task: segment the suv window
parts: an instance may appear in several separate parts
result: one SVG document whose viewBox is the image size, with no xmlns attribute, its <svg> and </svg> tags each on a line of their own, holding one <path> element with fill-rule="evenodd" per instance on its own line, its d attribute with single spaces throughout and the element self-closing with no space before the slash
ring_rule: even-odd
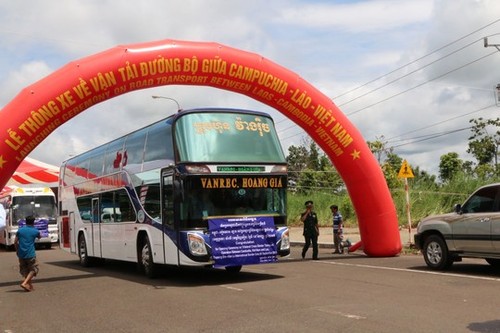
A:
<svg viewBox="0 0 500 333">
<path fill-rule="evenodd" d="M 470 197 L 468 201 L 463 205 L 462 210 L 463 213 L 477 213 L 498 211 L 498 204 L 495 200 L 497 196 L 499 190 L 499 186 L 493 186 L 480 189 Z"/>
</svg>

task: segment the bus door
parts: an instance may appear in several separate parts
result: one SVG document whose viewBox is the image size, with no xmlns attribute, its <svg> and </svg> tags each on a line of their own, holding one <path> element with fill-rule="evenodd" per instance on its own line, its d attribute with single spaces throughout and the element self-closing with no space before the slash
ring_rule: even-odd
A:
<svg viewBox="0 0 500 333">
<path fill-rule="evenodd" d="M 17 232 L 18 224 L 17 226 L 17 222 L 18 221 L 14 222 L 14 210 L 11 204 L 8 204 L 7 208 L 5 211 L 6 218 L 5 219 L 5 226 L 3 232 L 3 240 L 2 245 L 3 243 L 6 247 L 10 247 L 14 245 L 14 240 L 10 235 L 13 233 Z"/>
<path fill-rule="evenodd" d="M 100 215 L 99 198 L 92 198 L 92 208 L 91 206 L 92 214 L 92 221 L 91 225 L 92 233 L 92 249 L 93 251 L 92 256 L 101 257 L 101 232 Z"/>
<path fill-rule="evenodd" d="M 163 239 L 163 246 L 165 253 L 165 263 L 170 264 L 179 264 L 178 251 L 178 243 L 179 237 L 177 228 L 175 227 L 174 210 L 174 202 L 173 169 L 166 169 L 162 171 L 162 202 L 161 207 L 162 211 Z"/>
<path fill-rule="evenodd" d="M 77 249 L 76 242 L 77 244 L 77 238 L 76 233 L 77 231 L 75 225 L 75 213 L 70 211 L 69 216 L 69 223 L 68 230 L 69 234 L 70 252 L 72 253 L 76 253 Z M 63 242 L 62 238 L 60 241 Z"/>
</svg>

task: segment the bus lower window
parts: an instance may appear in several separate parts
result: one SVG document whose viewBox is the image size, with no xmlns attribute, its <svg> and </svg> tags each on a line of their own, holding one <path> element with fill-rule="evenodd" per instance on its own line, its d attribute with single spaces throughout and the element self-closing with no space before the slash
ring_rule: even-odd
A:
<svg viewBox="0 0 500 333">
<path fill-rule="evenodd" d="M 100 222 L 104 223 L 113 222 L 136 222 L 136 215 L 129 197 L 125 189 L 119 189 L 119 190 L 101 193 L 99 198 L 100 200 L 100 209 L 93 213 L 91 209 L 92 197 L 90 196 L 80 197 L 77 199 L 77 203 L 81 219 L 85 222 Z"/>
</svg>

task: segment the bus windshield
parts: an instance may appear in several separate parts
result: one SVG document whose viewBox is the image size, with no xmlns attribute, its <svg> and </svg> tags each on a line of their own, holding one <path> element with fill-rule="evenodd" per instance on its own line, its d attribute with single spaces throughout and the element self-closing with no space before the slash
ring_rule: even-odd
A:
<svg viewBox="0 0 500 333">
<path fill-rule="evenodd" d="M 179 155 L 179 162 L 217 162 L 224 161 L 249 163 L 253 162 L 266 163 L 286 163 L 285 158 L 271 119 L 266 117 L 253 114 L 212 112 L 214 113 L 189 113 L 178 119 L 176 126 L 176 139 Z"/>
<path fill-rule="evenodd" d="M 19 196 L 13 198 L 13 200 L 11 208 L 13 212 L 13 219 L 12 224 L 17 225 L 19 220 L 24 220 L 27 216 L 31 215 L 37 218 L 47 218 L 50 224 L 56 224 L 55 216 L 56 218 L 56 209 L 54 197 L 50 196 Z"/>
</svg>

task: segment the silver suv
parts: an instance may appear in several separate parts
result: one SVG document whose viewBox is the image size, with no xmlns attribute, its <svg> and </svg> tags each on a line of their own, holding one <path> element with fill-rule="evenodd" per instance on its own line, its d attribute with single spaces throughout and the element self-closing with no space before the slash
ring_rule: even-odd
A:
<svg viewBox="0 0 500 333">
<path fill-rule="evenodd" d="M 428 217 L 419 222 L 414 238 L 416 247 L 421 250 L 426 263 L 433 270 L 443 270 L 449 268 L 456 261 L 461 261 L 463 257 L 484 258 L 491 266 L 500 267 L 500 183 L 480 187 L 470 196 L 463 205 L 457 204 L 453 213 L 433 216 Z"/>
</svg>

